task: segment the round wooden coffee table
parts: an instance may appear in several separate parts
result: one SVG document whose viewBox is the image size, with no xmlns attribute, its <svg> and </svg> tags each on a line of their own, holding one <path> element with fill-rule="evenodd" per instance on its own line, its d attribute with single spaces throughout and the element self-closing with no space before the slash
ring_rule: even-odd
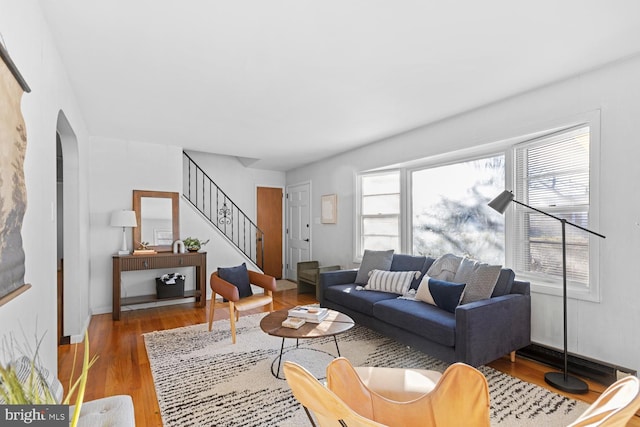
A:
<svg viewBox="0 0 640 427">
<path fill-rule="evenodd" d="M 282 322 L 288 317 L 288 310 L 282 310 L 270 313 L 261 320 L 260 325 L 262 331 L 270 335 L 282 338 L 280 353 L 278 357 L 278 365 L 277 372 L 273 373 L 273 364 L 272 367 L 272 373 L 277 379 L 279 376 L 284 347 L 285 338 L 296 339 L 296 348 L 298 348 L 298 339 L 309 339 L 333 336 L 339 358 L 340 352 L 336 336 L 347 331 L 353 327 L 355 323 L 352 318 L 342 313 L 330 309 L 327 318 L 320 323 L 315 323 L 307 322 L 298 329 L 294 329 L 281 326 Z"/>
</svg>

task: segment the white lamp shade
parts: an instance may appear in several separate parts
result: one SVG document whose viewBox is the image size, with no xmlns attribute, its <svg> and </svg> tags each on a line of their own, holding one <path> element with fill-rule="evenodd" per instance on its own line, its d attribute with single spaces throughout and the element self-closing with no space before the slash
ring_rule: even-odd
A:
<svg viewBox="0 0 640 427">
<path fill-rule="evenodd" d="M 111 216 L 110 225 L 116 227 L 137 227 L 137 224 L 135 211 L 127 210 L 114 211 Z"/>
</svg>

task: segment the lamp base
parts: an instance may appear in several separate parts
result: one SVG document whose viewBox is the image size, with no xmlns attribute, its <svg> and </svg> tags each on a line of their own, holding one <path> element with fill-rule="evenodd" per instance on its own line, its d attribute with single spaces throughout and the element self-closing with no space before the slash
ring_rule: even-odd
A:
<svg viewBox="0 0 640 427">
<path fill-rule="evenodd" d="M 586 394 L 589 390 L 587 383 L 576 377 L 567 374 L 566 376 L 561 372 L 549 372 L 545 374 L 545 382 L 558 389 L 569 393 L 580 394 Z"/>
</svg>

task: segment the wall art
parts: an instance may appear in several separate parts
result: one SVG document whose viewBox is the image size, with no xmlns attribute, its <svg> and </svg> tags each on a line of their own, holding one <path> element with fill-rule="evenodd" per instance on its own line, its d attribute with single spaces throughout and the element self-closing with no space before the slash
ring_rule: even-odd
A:
<svg viewBox="0 0 640 427">
<path fill-rule="evenodd" d="M 17 69 L 4 47 L 0 43 L 0 114 L 0 150 L 2 154 L 0 158 L 0 305 L 5 304 L 31 287 L 24 283 L 25 273 L 25 254 L 23 249 L 21 229 L 27 204 L 27 200 L 24 170 L 24 161 L 26 153 L 27 143 L 26 127 L 21 110 L 21 99 L 24 92 L 30 92 L 29 88 Z"/>
<path fill-rule="evenodd" d="M 326 224 L 337 224 L 337 194 L 332 194 L 330 195 L 323 195 L 321 198 L 321 223 Z"/>
</svg>

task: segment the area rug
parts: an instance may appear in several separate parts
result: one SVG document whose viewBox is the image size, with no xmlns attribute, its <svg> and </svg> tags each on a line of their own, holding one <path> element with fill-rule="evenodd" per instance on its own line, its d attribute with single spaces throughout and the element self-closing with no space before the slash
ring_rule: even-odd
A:
<svg viewBox="0 0 640 427">
<path fill-rule="evenodd" d="M 232 345 L 228 320 L 214 321 L 214 331 L 208 332 L 206 324 L 144 334 L 144 338 L 164 426 L 241 426 L 252 427 L 275 426 L 310 426 L 304 411 L 292 395 L 285 380 L 275 378 L 272 372 L 278 370 L 274 361 L 279 353 L 282 339 L 262 333 L 259 323 L 264 314 L 240 317 L 237 326 L 237 344 Z M 559 395 L 541 387 L 517 379 L 483 365 L 480 369 L 488 380 L 491 400 L 491 422 L 493 426 L 565 426 L 578 417 L 589 405 Z M 356 327 L 338 337 L 340 353 L 358 366 L 410 367 L 444 371 L 448 364 L 395 342 L 363 327 Z M 285 360 L 292 360 L 304 366 L 319 378 L 324 378 L 326 366 L 337 352 L 332 337 L 301 341 L 298 349 L 294 340 L 285 340 Z"/>
</svg>

